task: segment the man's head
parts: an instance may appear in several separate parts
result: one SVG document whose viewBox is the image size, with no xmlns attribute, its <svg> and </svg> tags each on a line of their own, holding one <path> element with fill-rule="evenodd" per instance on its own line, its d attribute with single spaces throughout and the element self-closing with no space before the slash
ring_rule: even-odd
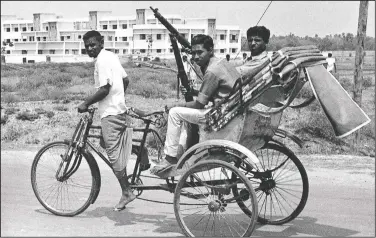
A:
<svg viewBox="0 0 376 238">
<path fill-rule="evenodd" d="M 328 53 L 328 57 L 332 57 L 332 53 Z"/>
<path fill-rule="evenodd" d="M 83 37 L 83 39 L 86 51 L 89 56 L 89 57 L 96 58 L 100 52 L 103 48 L 104 44 L 104 40 L 100 33 L 98 31 L 92 30 L 93 31 L 88 31 Z"/>
<path fill-rule="evenodd" d="M 200 34 L 193 37 L 191 42 L 192 48 L 192 57 L 197 64 L 202 67 L 202 66 L 206 66 L 209 62 L 210 58 L 213 57 L 214 53 L 214 45 L 213 40 L 210 36 L 201 34 Z"/>
<path fill-rule="evenodd" d="M 187 60 L 187 56 L 185 55 L 184 54 L 182 58 L 183 62 L 186 62 Z"/>
<path fill-rule="evenodd" d="M 230 59 L 230 55 L 228 54 L 226 54 L 226 58 L 228 62 Z"/>
<path fill-rule="evenodd" d="M 252 56 L 256 56 L 262 53 L 262 52 L 266 50 L 266 45 L 268 44 L 270 35 L 270 30 L 263 26 L 253 26 L 255 27 L 250 27 L 247 31 L 247 39 L 249 47 Z"/>
<path fill-rule="evenodd" d="M 247 53 L 243 53 L 243 59 L 246 59 L 247 57 Z"/>
</svg>

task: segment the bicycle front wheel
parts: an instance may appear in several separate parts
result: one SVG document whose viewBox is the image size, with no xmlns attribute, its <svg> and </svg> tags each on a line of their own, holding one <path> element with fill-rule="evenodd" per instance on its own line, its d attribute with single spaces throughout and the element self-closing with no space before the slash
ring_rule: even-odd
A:
<svg viewBox="0 0 376 238">
<path fill-rule="evenodd" d="M 38 200 L 47 210 L 56 215 L 63 216 L 74 216 L 80 214 L 89 206 L 97 188 L 97 180 L 92 174 L 90 165 L 87 158 L 81 154 L 76 156 L 81 156 L 77 163 L 78 169 L 73 171 L 72 175 L 65 179 L 59 178 L 66 166 L 72 166 L 74 163 L 73 158 L 69 164 L 63 159 L 66 152 L 70 147 L 69 143 L 60 141 L 48 144 L 41 149 L 34 158 L 31 171 L 31 181 L 33 190 Z"/>
</svg>

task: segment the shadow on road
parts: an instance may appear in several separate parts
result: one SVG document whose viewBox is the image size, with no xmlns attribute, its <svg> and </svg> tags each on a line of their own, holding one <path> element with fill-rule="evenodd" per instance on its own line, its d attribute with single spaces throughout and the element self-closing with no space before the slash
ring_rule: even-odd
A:
<svg viewBox="0 0 376 238">
<path fill-rule="evenodd" d="M 360 232 L 338 227 L 337 227 L 320 224 L 316 223 L 318 219 L 310 217 L 298 217 L 292 221 L 283 225 L 261 225 L 259 222 L 251 236 L 266 236 L 281 237 L 300 236 L 304 237 L 309 236 L 317 236 L 330 237 L 334 236 L 339 237 L 345 237 L 354 235 Z"/>
<path fill-rule="evenodd" d="M 153 225 L 159 227 L 152 231 L 154 232 L 163 234 L 164 233 L 178 233 L 182 234 L 181 228 L 179 226 L 174 216 L 171 218 L 164 215 L 152 215 L 138 214 L 129 211 L 134 208 L 128 208 L 120 212 L 116 212 L 112 211 L 112 208 L 108 207 L 99 207 L 94 210 L 85 212 L 86 217 L 106 217 L 111 220 L 115 222 L 114 226 L 126 226 L 144 223 L 145 224 L 149 223 Z"/>
</svg>

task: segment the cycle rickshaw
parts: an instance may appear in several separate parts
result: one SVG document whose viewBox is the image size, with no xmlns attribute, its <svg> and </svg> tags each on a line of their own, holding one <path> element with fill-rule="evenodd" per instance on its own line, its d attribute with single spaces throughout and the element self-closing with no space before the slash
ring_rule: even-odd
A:
<svg viewBox="0 0 376 238">
<path fill-rule="evenodd" d="M 144 172 L 140 169 L 141 150 L 139 151 L 133 172 L 129 177 L 132 188 L 139 198 L 145 190 L 163 190 L 175 193 L 173 201 L 176 219 L 186 236 L 250 236 L 257 221 L 266 224 L 283 224 L 295 218 L 303 209 L 308 197 L 308 176 L 302 164 L 293 152 L 275 138 L 288 136 L 300 145 L 299 139 L 278 128 L 283 110 L 292 101 L 291 97 L 296 96 L 297 88 L 304 84 L 305 77 L 300 67 L 293 67 L 289 72 L 283 71 L 287 66 L 273 73 L 272 69 L 277 70 L 277 67 L 272 67 L 271 61 L 255 73 L 250 82 L 240 78 L 232 94 L 217 107 L 211 109 L 207 114 L 207 125 L 199 130 L 202 132 L 202 140 L 185 151 L 174 168 L 159 176 L 166 183 L 152 186 L 143 183 Z M 92 124 L 95 109 L 89 109 L 89 115 L 81 118 L 71 140 L 50 143 L 42 148 L 36 155 L 32 166 L 31 177 L 33 190 L 40 203 L 53 214 L 64 216 L 74 216 L 84 211 L 89 205 L 94 203 L 99 193 L 101 185 L 100 170 L 92 152 L 97 153 L 107 165 L 111 165 L 106 158 L 88 138 L 101 138 L 91 132 L 101 128 Z M 145 122 L 145 128 L 133 128 L 133 132 L 142 132 L 142 139 L 133 139 L 133 143 L 138 144 L 142 149 L 146 145 L 147 135 L 152 133 L 158 142 L 163 143 L 157 132 L 149 126 L 161 127 L 165 125 L 163 111 L 148 114 L 142 117 L 136 114 L 129 115 Z M 270 95 L 274 95 L 272 100 L 288 102 L 284 105 L 277 107 L 269 107 L 270 116 L 260 116 L 261 112 L 255 113 L 243 109 L 254 104 L 255 110 L 261 110 L 260 105 L 268 105 Z M 322 57 L 309 59 L 309 65 L 317 65 L 322 63 Z M 299 66 L 305 63 L 297 62 Z M 255 87 L 248 86 L 256 83 Z"/>
<path fill-rule="evenodd" d="M 294 135 L 278 128 L 283 110 L 288 106 L 297 108 L 306 106 L 316 98 L 320 103 L 339 136 L 346 136 L 371 121 L 358 106 L 354 105 L 336 80 L 331 79 L 323 65 L 327 62 L 316 46 L 285 47 L 278 51 L 246 77 L 240 77 L 235 85 L 232 93 L 215 107 L 211 108 L 206 115 L 207 124 L 200 129 L 200 141 L 187 149 L 173 168 L 152 179 L 163 179 L 165 183 L 157 185 L 145 185 L 142 177 L 148 177 L 140 167 L 141 155 L 149 134 L 154 135 L 155 141 L 164 144 L 157 131 L 150 126 L 162 127 L 166 124 L 163 115 L 164 111 L 151 113 L 142 116 L 135 114 L 129 115 L 144 122 L 144 128 L 132 128 L 133 132 L 141 134 L 141 139 L 133 139 L 131 143 L 140 146 L 132 173 L 129 178 L 132 189 L 139 199 L 146 190 L 162 190 L 174 193 L 173 205 L 176 218 L 185 235 L 190 236 L 250 236 L 254 230 L 256 222 L 279 225 L 290 221 L 297 217 L 304 208 L 308 197 L 309 186 L 307 174 L 302 164 L 293 152 L 277 139 L 288 137 L 301 147 L 302 142 Z M 31 180 L 34 193 L 41 204 L 53 214 L 63 216 L 74 216 L 81 213 L 96 201 L 101 187 L 101 177 L 98 165 L 92 152 L 96 153 L 110 167 L 110 163 L 89 138 L 100 139 L 99 135 L 92 134 L 92 130 L 101 130 L 100 126 L 93 125 L 93 117 L 95 109 L 90 109 L 89 114 L 80 119 L 71 140 L 53 142 L 44 146 L 36 155 L 32 165 Z M 174 35 L 170 35 L 179 71 L 182 67 L 178 60 L 180 55 L 176 46 L 176 38 L 187 44 L 176 31 L 156 10 L 152 9 L 157 17 Z M 291 104 L 308 80 L 315 95 L 296 106 Z M 339 110 L 331 114 L 327 113 L 328 107 L 341 108 L 344 102 L 348 110 Z M 328 94 L 328 87 L 333 87 L 330 91 L 332 96 Z M 339 85 L 341 90 L 333 90 Z M 346 111 L 351 111 L 351 116 Z M 157 146 L 160 153 L 161 148 Z"/>
</svg>

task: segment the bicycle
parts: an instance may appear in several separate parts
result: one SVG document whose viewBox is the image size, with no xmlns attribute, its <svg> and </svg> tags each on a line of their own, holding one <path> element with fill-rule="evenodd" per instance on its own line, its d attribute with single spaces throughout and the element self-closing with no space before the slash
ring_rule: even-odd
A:
<svg viewBox="0 0 376 238">
<path fill-rule="evenodd" d="M 153 185 L 154 186 L 144 185 L 140 177 L 142 172 L 140 165 L 142 149 L 145 145 L 148 133 L 156 134 L 156 138 L 161 139 L 156 131 L 150 128 L 150 125 L 162 126 L 164 122 L 162 118 L 163 112 L 153 112 L 142 117 L 137 115 L 129 115 L 145 122 L 145 128 L 134 128 L 133 131 L 144 133 L 141 139 L 132 140 L 141 144 L 133 170 L 133 174 L 129 175 L 132 190 L 136 192 L 138 198 L 144 190 L 162 190 L 174 193 L 174 211 L 178 222 L 184 233 L 188 236 L 249 236 L 253 232 L 258 215 L 256 195 L 251 183 L 247 177 L 231 163 L 213 158 L 208 160 L 195 158 L 194 162 L 185 164 L 181 161 L 177 164 L 175 173 L 165 178 L 167 184 Z M 88 138 L 100 139 L 100 136 L 91 134 L 91 130 L 100 129 L 100 126 L 92 125 L 95 109 L 89 109 L 88 114 L 82 117 L 76 127 L 71 140 L 53 142 L 46 145 L 39 150 L 34 159 L 31 170 L 31 181 L 33 190 L 38 200 L 47 210 L 56 215 L 63 216 L 74 216 L 80 214 L 93 204 L 98 196 L 101 185 L 100 171 L 95 158 L 88 148 L 95 152 L 110 167 L 110 163 L 105 157 Z M 239 153 L 251 157 L 250 153 L 246 148 L 226 141 L 223 148 L 229 145 Z M 251 214 L 245 214 L 242 207 L 237 204 L 241 201 Z M 183 161 L 192 161 L 186 155 Z M 214 141 L 218 146 L 222 142 Z M 174 179 L 180 175 L 179 181 Z M 204 222 L 196 222 L 204 218 Z"/>
</svg>

